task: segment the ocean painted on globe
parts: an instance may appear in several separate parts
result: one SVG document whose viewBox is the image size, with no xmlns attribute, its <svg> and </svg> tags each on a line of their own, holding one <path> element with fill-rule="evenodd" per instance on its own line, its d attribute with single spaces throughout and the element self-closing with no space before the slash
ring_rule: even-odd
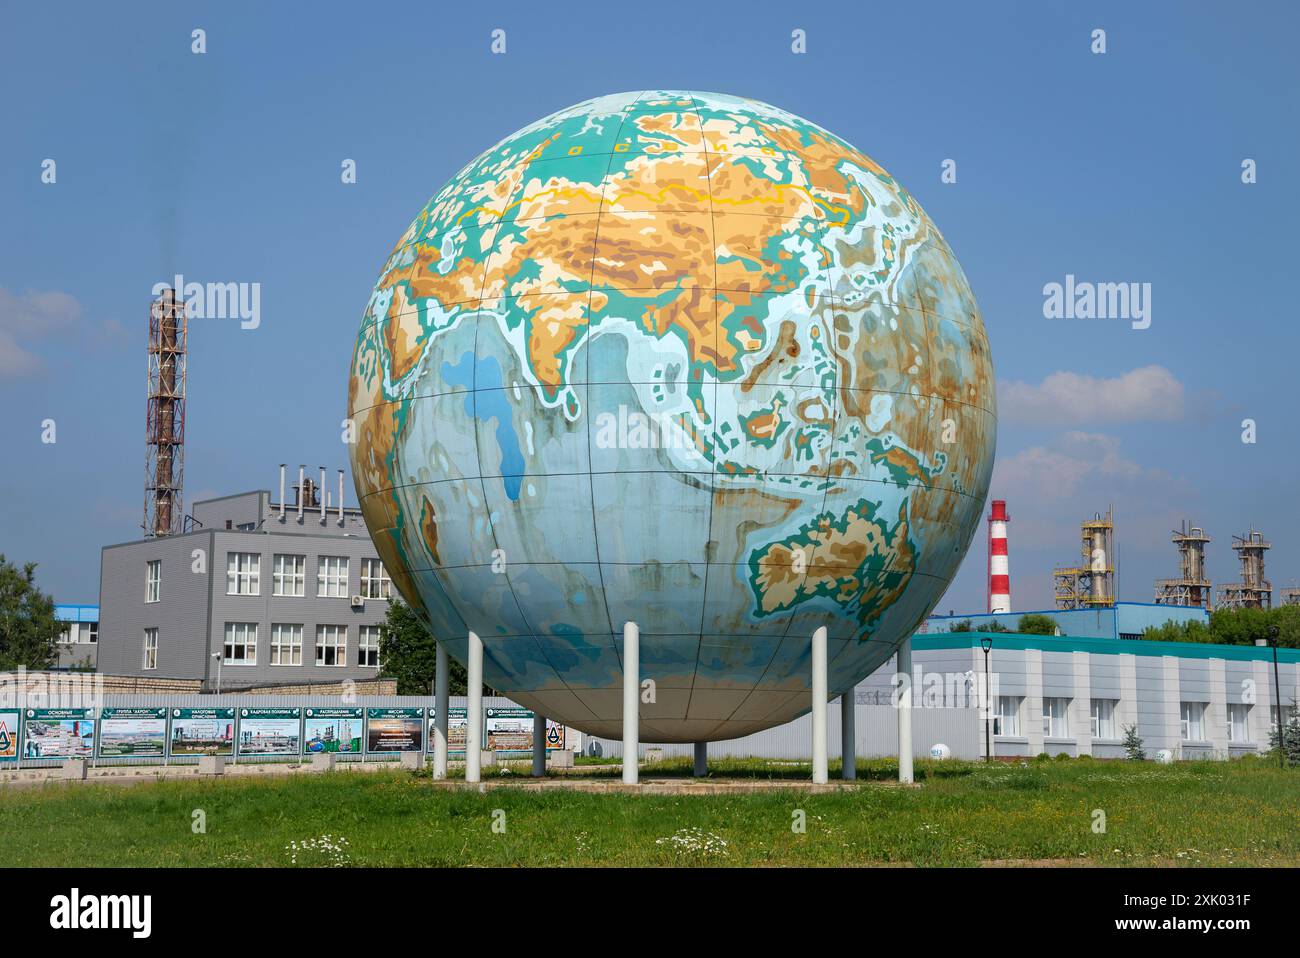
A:
<svg viewBox="0 0 1300 958">
<path fill-rule="evenodd" d="M 728 739 L 787 722 L 810 708 L 810 636 L 819 625 L 829 629 L 829 685 L 833 694 L 850 688 L 889 658 L 943 595 L 978 526 L 993 464 L 996 425 L 994 378 L 983 322 L 969 285 L 946 241 L 909 193 L 869 157 L 810 121 L 754 100 L 715 94 L 651 91 L 594 98 L 531 124 L 477 157 L 439 190 L 400 237 L 371 294 L 355 347 L 349 386 L 353 473 L 368 528 L 399 592 L 462 662 L 471 629 L 484 640 L 484 681 L 527 707 L 594 735 L 618 736 L 621 728 L 621 633 L 627 620 L 641 628 L 641 671 L 654 693 L 641 707 L 641 739 L 666 742 Z"/>
</svg>

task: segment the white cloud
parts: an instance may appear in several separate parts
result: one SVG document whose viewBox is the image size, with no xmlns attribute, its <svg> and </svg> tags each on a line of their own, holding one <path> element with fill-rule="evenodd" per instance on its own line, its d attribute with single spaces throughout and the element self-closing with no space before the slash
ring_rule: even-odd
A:
<svg viewBox="0 0 1300 958">
<path fill-rule="evenodd" d="M 26 343 L 46 336 L 68 332 L 76 327 L 81 315 L 81 306 L 75 298 L 65 293 L 29 291 L 20 297 L 0 286 L 0 378 L 15 378 L 34 374 L 42 369 L 44 365 L 40 358 L 28 349 Z"/>
<path fill-rule="evenodd" d="M 1039 385 L 1017 381 L 1006 382 L 999 388 L 999 415 L 1007 422 L 1078 424 L 1178 420 L 1184 415 L 1185 388 L 1167 368 L 1156 364 L 1132 370 L 1114 378 L 1099 378 L 1066 371 L 1051 372 Z"/>
<path fill-rule="evenodd" d="M 1068 431 L 1051 444 L 1028 447 L 1014 456 L 999 458 L 995 465 L 992 487 L 999 498 L 1017 499 L 1026 498 L 1036 501 L 1071 499 L 1088 486 L 1098 486 L 1103 479 L 1113 488 L 1115 481 L 1157 479 L 1161 474 L 1155 470 L 1147 470 L 1121 453 L 1119 439 L 1105 434 Z"/>
</svg>

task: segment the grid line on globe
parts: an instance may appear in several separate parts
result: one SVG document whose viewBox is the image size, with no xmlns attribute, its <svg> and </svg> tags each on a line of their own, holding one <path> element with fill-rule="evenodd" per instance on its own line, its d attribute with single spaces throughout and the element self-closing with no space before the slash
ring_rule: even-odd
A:
<svg viewBox="0 0 1300 958">
<path fill-rule="evenodd" d="M 667 742 L 730 739 L 789 721 L 809 709 L 809 637 L 820 625 L 829 629 L 829 690 L 842 693 L 887 660 L 941 597 L 974 535 L 988 488 L 996 431 L 993 370 L 979 307 L 948 244 L 910 194 L 869 157 L 808 120 L 754 100 L 717 94 L 649 91 L 597 97 L 530 124 L 471 161 L 428 201 L 391 252 L 369 301 L 356 344 L 349 384 L 353 476 L 367 524 L 397 588 L 454 656 L 464 662 L 471 629 L 484 640 L 484 681 L 542 714 L 592 734 L 616 736 L 621 728 L 620 629 L 629 620 L 641 627 L 641 676 L 654 682 L 654 700 L 641 706 L 642 738 Z"/>
</svg>

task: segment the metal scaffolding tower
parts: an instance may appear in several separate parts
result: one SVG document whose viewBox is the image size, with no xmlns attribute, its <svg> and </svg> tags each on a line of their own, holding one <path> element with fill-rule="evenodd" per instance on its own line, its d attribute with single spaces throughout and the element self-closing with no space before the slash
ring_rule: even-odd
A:
<svg viewBox="0 0 1300 958">
<path fill-rule="evenodd" d="M 1180 530 L 1172 532 L 1172 541 L 1178 548 L 1180 560 L 1180 578 L 1155 580 L 1155 604 L 1185 606 L 1199 606 L 1208 610 L 1212 608 L 1212 583 L 1205 573 L 1205 547 L 1211 540 L 1200 527 L 1193 526 L 1185 519 Z"/>
<path fill-rule="evenodd" d="M 145 485 L 144 528 L 147 536 L 165 536 L 180 532 L 183 515 L 183 483 L 187 334 L 187 319 L 184 302 L 177 299 L 175 290 L 167 289 L 150 307 L 149 318 Z"/>
<path fill-rule="evenodd" d="M 1111 607 L 1115 604 L 1113 553 L 1114 536 L 1112 511 L 1109 507 L 1105 516 L 1098 514 L 1081 524 L 1081 564 L 1076 567 L 1057 567 L 1053 572 L 1056 609 L 1060 610 Z"/>
<path fill-rule="evenodd" d="M 1233 549 L 1237 552 L 1241 566 L 1241 582 L 1226 585 L 1220 590 L 1219 606 L 1226 608 L 1270 608 L 1272 603 L 1272 585 L 1265 577 L 1264 554 L 1272 545 L 1264 540 L 1261 533 L 1252 529 L 1244 536 L 1233 536 Z"/>
</svg>

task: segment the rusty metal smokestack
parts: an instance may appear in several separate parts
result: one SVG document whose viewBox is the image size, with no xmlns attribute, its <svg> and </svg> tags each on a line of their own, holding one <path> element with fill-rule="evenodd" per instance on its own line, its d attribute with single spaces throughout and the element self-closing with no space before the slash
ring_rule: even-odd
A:
<svg viewBox="0 0 1300 958">
<path fill-rule="evenodd" d="M 187 332 L 187 319 L 184 302 L 178 301 L 175 289 L 167 288 L 150 307 L 147 351 L 146 476 L 144 528 L 148 536 L 167 536 L 181 531 L 183 508 L 183 481 Z"/>
</svg>

